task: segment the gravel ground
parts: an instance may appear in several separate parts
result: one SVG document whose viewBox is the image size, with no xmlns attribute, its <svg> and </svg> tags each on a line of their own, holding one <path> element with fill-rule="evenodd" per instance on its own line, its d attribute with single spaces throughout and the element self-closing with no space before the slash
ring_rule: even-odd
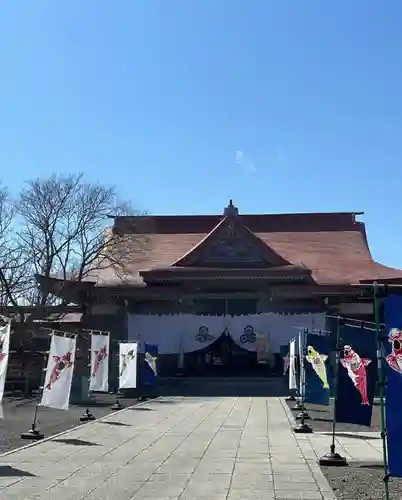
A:
<svg viewBox="0 0 402 500">
<path fill-rule="evenodd" d="M 315 432 L 332 432 L 332 426 L 333 404 L 329 406 L 314 405 L 306 404 L 306 408 L 311 419 L 308 422 Z M 338 423 L 336 425 L 337 432 L 380 432 L 380 405 L 374 405 L 371 426 L 369 427 L 356 425 L 352 424 Z M 288 401 L 288 405 L 290 409 L 294 408 L 296 402 Z"/>
<path fill-rule="evenodd" d="M 320 467 L 332 488 L 338 500 L 385 500 L 385 492 L 383 480 L 384 473 L 381 464 L 354 462 L 347 467 Z M 389 482 L 390 498 L 393 500 L 400 500 L 402 497 L 402 479 L 396 478 L 391 478 Z"/>
<path fill-rule="evenodd" d="M 382 464 L 378 463 L 358 462 L 350 462 L 347 467 L 321 467 L 338 500 L 384 500 L 385 498 L 383 477 L 384 475 Z M 315 432 L 326 432 L 330 433 L 332 430 L 332 419 L 333 405 L 328 407 L 316 405 L 306 405 L 308 413 L 311 418 L 308 422 Z M 380 432 L 380 406 L 376 404 L 373 408 L 372 422 L 370 427 L 361 426 L 350 424 L 337 423 L 337 433 L 348 432 Z M 391 478 L 389 482 L 390 496 L 392 500 L 398 500 L 402 499 L 402 479 L 395 478 Z M 292 409 L 296 403 L 288 401 L 288 406 Z"/>
<path fill-rule="evenodd" d="M 35 408 L 35 400 L 21 397 L 5 397 L 3 401 L 4 419 L 0 421 L 0 454 L 22 446 L 27 444 L 32 441 L 22 440 L 20 436 L 21 432 L 26 432 L 31 428 L 33 416 Z M 51 436 L 74 427 L 80 424 L 80 419 L 87 405 L 71 405 L 68 411 L 64 411 L 47 408 L 38 408 L 37 428 L 47 437 Z M 112 395 L 96 396 L 91 402 L 90 409 L 96 418 L 99 418 L 113 412 L 111 408 L 115 402 L 116 398 Z M 126 407 L 138 404 L 137 399 L 123 398 L 121 401 Z"/>
</svg>

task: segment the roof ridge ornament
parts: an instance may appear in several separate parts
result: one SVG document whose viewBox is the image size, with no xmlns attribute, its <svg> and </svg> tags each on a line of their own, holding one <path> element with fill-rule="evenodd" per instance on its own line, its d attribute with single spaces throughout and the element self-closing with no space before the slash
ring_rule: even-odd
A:
<svg viewBox="0 0 402 500">
<path fill-rule="evenodd" d="M 233 201 L 231 198 L 227 207 L 225 207 L 224 212 L 224 216 L 227 217 L 235 217 L 239 215 L 239 211 L 237 207 L 233 205 Z"/>
</svg>

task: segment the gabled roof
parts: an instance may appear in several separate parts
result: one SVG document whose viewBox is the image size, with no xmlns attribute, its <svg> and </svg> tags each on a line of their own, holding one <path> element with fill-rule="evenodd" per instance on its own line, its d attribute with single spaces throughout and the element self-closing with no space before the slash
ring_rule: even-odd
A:
<svg viewBox="0 0 402 500">
<path fill-rule="evenodd" d="M 243 227 L 247 237 L 253 240 L 267 260 L 273 263 L 277 257 L 299 268 L 311 271 L 312 277 L 317 283 L 325 285 L 346 285 L 366 280 L 393 280 L 402 278 L 402 270 L 391 268 L 375 262 L 372 257 L 368 246 L 364 224 L 356 221 L 355 213 L 342 213 L 278 214 L 237 215 L 239 227 Z M 221 215 L 196 215 L 174 216 L 148 216 L 147 221 L 148 242 L 146 250 L 142 248 L 138 258 L 134 259 L 124 284 L 130 284 L 134 286 L 145 286 L 139 272 L 167 268 L 183 268 L 183 263 L 189 264 L 193 258 L 197 260 L 209 244 L 211 237 L 227 224 L 227 219 Z M 122 284 L 121 277 L 111 268 L 93 271 L 91 279 L 97 286 L 118 286 Z M 115 234 L 125 235 L 134 234 L 140 225 L 135 217 L 116 217 L 114 227 Z M 264 250 L 257 241 L 266 246 Z M 126 244 L 126 237 L 121 239 Z"/>
<path fill-rule="evenodd" d="M 237 268 L 254 264 L 261 268 L 287 266 L 292 264 L 282 257 L 245 226 L 244 221 L 239 217 L 224 216 L 222 220 L 203 238 L 192 248 L 188 252 L 172 263 L 172 267 L 190 266 L 219 267 L 232 267 Z M 227 262 L 216 253 L 210 252 L 219 242 L 228 238 L 228 233 L 231 240 L 236 241 L 240 241 L 243 246 L 240 250 L 244 250 L 244 254 L 235 255 Z"/>
</svg>

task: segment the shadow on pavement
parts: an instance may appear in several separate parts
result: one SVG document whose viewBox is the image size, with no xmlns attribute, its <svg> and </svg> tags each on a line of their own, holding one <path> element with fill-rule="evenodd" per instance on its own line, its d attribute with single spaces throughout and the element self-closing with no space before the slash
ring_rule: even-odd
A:
<svg viewBox="0 0 402 500">
<path fill-rule="evenodd" d="M 53 439 L 52 442 L 56 442 L 59 443 L 72 445 L 77 446 L 100 446 L 96 443 L 93 443 L 88 441 L 77 439 L 69 439 L 65 438 L 67 439 Z"/>
<path fill-rule="evenodd" d="M 122 423 L 123 422 L 107 421 L 102 421 L 98 423 L 105 424 L 115 426 L 131 426 L 130 424 Z"/>
<path fill-rule="evenodd" d="M 5 466 L 1 465 L 0 468 L 0 477 L 37 477 L 37 476 L 29 472 L 25 471 L 6 465 Z"/>
</svg>

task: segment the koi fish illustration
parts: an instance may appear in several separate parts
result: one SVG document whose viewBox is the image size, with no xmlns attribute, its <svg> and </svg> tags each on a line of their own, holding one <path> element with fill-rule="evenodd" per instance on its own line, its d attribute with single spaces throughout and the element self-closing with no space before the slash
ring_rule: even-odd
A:
<svg viewBox="0 0 402 500">
<path fill-rule="evenodd" d="M 390 332 L 389 337 L 389 341 L 392 345 L 392 349 L 390 354 L 386 357 L 386 361 L 393 370 L 401 374 L 402 374 L 402 331 L 396 328 L 392 328 Z"/>
<path fill-rule="evenodd" d="M 157 371 L 156 360 L 157 358 L 152 356 L 149 352 L 146 352 L 145 355 L 145 361 L 149 366 L 153 372 L 156 377 L 157 375 Z"/>
<path fill-rule="evenodd" d="M 68 351 L 65 355 L 61 356 L 53 356 L 53 360 L 55 361 L 55 365 L 53 369 L 48 383 L 45 388 L 48 390 L 51 390 L 54 383 L 59 379 L 62 372 L 67 368 L 71 368 L 73 364 L 71 360 L 72 352 Z"/>
<path fill-rule="evenodd" d="M 314 347 L 309 345 L 307 348 L 307 352 L 306 359 L 311 365 L 314 371 L 320 379 L 323 384 L 323 389 L 329 389 L 329 385 L 327 379 L 327 374 L 326 369 L 325 362 L 328 356 L 320 353 L 314 349 Z"/>
<path fill-rule="evenodd" d="M 350 345 L 345 345 L 343 349 L 344 358 L 340 359 L 341 364 L 347 371 L 349 378 L 352 380 L 353 384 L 360 394 L 362 399 L 361 405 L 370 405 L 367 393 L 367 374 L 366 367 L 370 364 L 371 360 L 366 358 L 362 358 L 354 351 Z"/>
<path fill-rule="evenodd" d="M 284 357 L 283 358 L 284 366 L 283 375 L 286 375 L 287 371 L 288 372 L 290 364 L 290 357 L 289 353 Z"/>
<path fill-rule="evenodd" d="M 135 358 L 133 348 L 126 353 L 124 354 L 123 352 L 121 355 L 121 359 L 120 376 L 124 373 L 129 363 Z"/>
<path fill-rule="evenodd" d="M 5 339 L 5 335 L 2 335 L 0 339 L 0 362 L 6 357 L 6 353 L 3 351 L 4 347 Z"/>
<path fill-rule="evenodd" d="M 105 344 L 104 346 L 99 349 L 95 350 L 94 349 L 95 355 L 95 360 L 94 367 L 92 375 L 93 378 L 95 378 L 100 366 L 107 357 L 107 345 Z"/>
</svg>

